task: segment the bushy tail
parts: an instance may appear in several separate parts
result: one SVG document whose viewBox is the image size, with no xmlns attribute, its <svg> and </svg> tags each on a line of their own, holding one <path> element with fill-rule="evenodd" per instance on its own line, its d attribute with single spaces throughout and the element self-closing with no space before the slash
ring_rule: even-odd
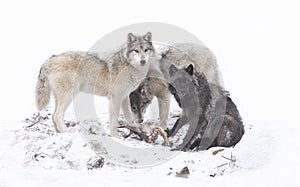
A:
<svg viewBox="0 0 300 187">
<path fill-rule="evenodd" d="M 35 96 L 36 105 L 39 111 L 46 107 L 49 102 L 50 98 L 51 91 L 50 88 L 49 81 L 45 73 L 46 73 L 43 65 L 40 70 L 40 72 L 38 78 L 37 85 L 36 83 Z"/>
</svg>

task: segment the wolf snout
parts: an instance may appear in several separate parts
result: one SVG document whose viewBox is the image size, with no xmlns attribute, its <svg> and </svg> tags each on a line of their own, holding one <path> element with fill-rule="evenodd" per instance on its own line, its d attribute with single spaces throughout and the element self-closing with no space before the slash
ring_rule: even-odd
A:
<svg viewBox="0 0 300 187">
<path fill-rule="evenodd" d="M 143 123 L 143 119 L 139 119 L 138 122 L 139 123 Z"/>
<path fill-rule="evenodd" d="M 142 66 L 145 65 L 146 61 L 145 60 L 141 60 L 140 62 Z"/>
</svg>

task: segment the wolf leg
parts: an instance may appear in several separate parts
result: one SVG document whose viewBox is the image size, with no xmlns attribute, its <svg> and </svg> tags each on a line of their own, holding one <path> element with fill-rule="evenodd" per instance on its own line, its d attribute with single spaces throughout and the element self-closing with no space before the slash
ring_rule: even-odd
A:
<svg viewBox="0 0 300 187">
<path fill-rule="evenodd" d="M 115 137 L 119 137 L 118 132 L 118 121 L 119 115 L 121 104 L 121 100 L 116 97 L 112 97 L 110 101 L 109 116 L 110 129 L 111 135 Z"/>
<path fill-rule="evenodd" d="M 203 126 L 202 124 L 204 123 L 205 125 L 206 120 L 200 117 L 199 118 L 198 120 L 192 119 L 188 119 L 189 126 L 188 130 L 185 135 L 183 139 L 183 140 L 182 144 L 178 145 L 177 148 L 179 150 L 185 151 L 189 150 L 193 142 L 199 137 L 201 129 Z"/>
<path fill-rule="evenodd" d="M 56 92 L 55 97 L 55 101 L 56 105 L 55 107 L 55 111 L 52 118 L 54 123 L 54 126 L 57 132 L 68 132 L 68 128 L 67 127 L 64 123 L 64 118 L 65 112 L 72 100 L 72 92 L 70 92 L 66 91 L 66 92 L 58 94 Z"/>
<path fill-rule="evenodd" d="M 160 125 L 163 129 L 166 129 L 167 127 L 167 123 L 169 111 L 170 105 L 170 95 L 169 93 L 167 94 L 162 98 L 158 98 L 159 110 Z"/>
<path fill-rule="evenodd" d="M 135 121 L 134 117 L 130 109 L 130 100 L 128 95 L 122 102 L 122 110 L 124 114 L 124 116 L 126 121 L 130 127 L 134 128 L 135 131 L 138 126 Z"/>
<path fill-rule="evenodd" d="M 183 116 L 177 120 L 174 125 L 172 129 L 170 131 L 169 129 L 168 135 L 169 137 L 173 136 L 177 133 L 180 128 L 188 122 L 186 116 Z"/>
</svg>

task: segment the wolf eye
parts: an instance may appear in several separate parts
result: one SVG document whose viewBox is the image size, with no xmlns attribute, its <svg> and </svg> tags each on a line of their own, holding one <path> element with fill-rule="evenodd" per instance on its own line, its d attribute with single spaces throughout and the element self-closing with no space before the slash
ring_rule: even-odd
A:
<svg viewBox="0 0 300 187">
<path fill-rule="evenodd" d="M 149 50 L 150 49 L 145 49 L 144 52 L 148 52 Z"/>
<path fill-rule="evenodd" d="M 139 53 L 139 50 L 135 49 L 134 52 Z"/>
<path fill-rule="evenodd" d="M 141 104 L 141 108 L 144 108 L 145 105 L 143 104 Z"/>
<path fill-rule="evenodd" d="M 133 106 L 131 107 L 133 111 L 136 111 L 137 110 L 136 106 Z"/>
</svg>

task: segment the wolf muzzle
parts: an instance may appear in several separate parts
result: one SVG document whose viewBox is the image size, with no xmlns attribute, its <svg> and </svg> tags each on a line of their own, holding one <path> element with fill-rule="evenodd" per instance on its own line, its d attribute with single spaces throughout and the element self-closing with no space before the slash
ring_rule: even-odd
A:
<svg viewBox="0 0 300 187">
<path fill-rule="evenodd" d="M 141 60 L 140 62 L 143 67 L 146 63 L 146 61 L 145 60 Z"/>
</svg>

